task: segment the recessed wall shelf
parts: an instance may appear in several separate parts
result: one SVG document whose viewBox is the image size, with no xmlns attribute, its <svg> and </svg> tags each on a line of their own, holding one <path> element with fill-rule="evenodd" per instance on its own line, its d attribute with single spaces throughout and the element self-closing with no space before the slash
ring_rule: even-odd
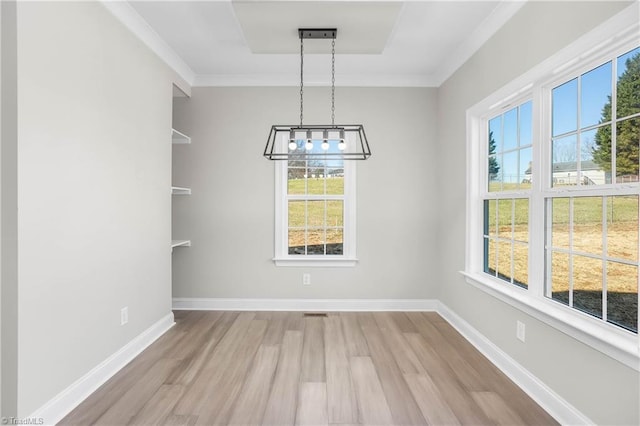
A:
<svg viewBox="0 0 640 426">
<path fill-rule="evenodd" d="M 172 196 L 173 195 L 191 195 L 191 188 L 187 188 L 183 187 L 172 186 L 171 189 Z"/>
<path fill-rule="evenodd" d="M 176 247 L 190 247 L 191 245 L 191 241 L 189 240 L 172 240 L 171 247 L 172 249 Z"/>
<path fill-rule="evenodd" d="M 174 129 L 172 129 L 172 143 L 175 144 L 190 144 L 192 139 L 188 136 Z"/>
</svg>

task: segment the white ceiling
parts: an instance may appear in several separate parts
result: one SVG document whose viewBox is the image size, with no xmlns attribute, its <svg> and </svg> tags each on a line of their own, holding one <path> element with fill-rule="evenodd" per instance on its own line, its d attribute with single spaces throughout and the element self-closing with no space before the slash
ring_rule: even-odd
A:
<svg viewBox="0 0 640 426">
<path fill-rule="evenodd" d="M 214 1 L 154 1 L 104 2 L 105 6 L 154 50 L 192 86 L 225 85 L 299 85 L 299 41 L 296 30 L 300 27 L 334 27 L 338 29 L 336 44 L 336 85 L 379 86 L 438 86 L 462 64 L 522 6 L 523 1 L 441 1 L 321 1 L 218 0 Z M 326 40 L 306 40 L 305 45 L 305 84 L 326 85 L 330 80 L 330 42 Z"/>
</svg>

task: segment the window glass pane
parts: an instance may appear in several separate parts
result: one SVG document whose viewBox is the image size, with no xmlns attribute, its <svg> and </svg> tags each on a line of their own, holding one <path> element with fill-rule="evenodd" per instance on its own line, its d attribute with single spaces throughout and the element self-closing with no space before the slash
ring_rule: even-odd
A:
<svg viewBox="0 0 640 426">
<path fill-rule="evenodd" d="M 484 258 L 484 272 L 488 273 L 495 276 L 496 270 L 496 243 L 494 239 L 484 238 L 484 251 L 485 249 Z"/>
<path fill-rule="evenodd" d="M 303 227 L 306 225 L 305 221 L 306 205 L 306 201 L 288 201 L 288 227 Z"/>
<path fill-rule="evenodd" d="M 551 279 L 552 299 L 568 305 L 569 303 L 569 290 L 570 286 L 569 281 L 569 254 L 557 252 L 552 252 L 551 257 Z"/>
<path fill-rule="evenodd" d="M 503 171 L 503 181 L 502 190 L 514 190 L 518 188 L 519 177 L 518 174 L 518 151 L 511 151 L 503 155 L 503 165 L 502 163 Z"/>
<path fill-rule="evenodd" d="M 293 167 L 289 166 L 288 171 L 288 194 L 305 194 L 306 188 L 306 167 Z M 289 163 L 292 164 L 291 160 Z"/>
<path fill-rule="evenodd" d="M 577 87 L 577 79 L 574 79 L 552 90 L 552 134 L 554 136 L 577 130 L 577 102 L 578 98 Z"/>
<path fill-rule="evenodd" d="M 638 267 L 634 265 L 628 265 L 615 262 L 607 262 L 607 320 L 632 331 L 637 332 L 638 300 Z"/>
<path fill-rule="evenodd" d="M 570 198 L 555 198 L 550 200 L 552 204 L 552 246 L 559 248 L 569 248 L 569 230 L 570 226 L 569 219 L 569 212 Z"/>
<path fill-rule="evenodd" d="M 496 223 L 496 216 L 497 200 L 485 200 L 485 235 L 495 236 L 497 232 Z"/>
<path fill-rule="evenodd" d="M 325 177 L 324 179 L 325 170 L 321 165 L 313 166 L 310 164 L 308 171 L 307 188 L 307 193 L 315 195 L 321 195 L 325 194 Z"/>
<path fill-rule="evenodd" d="M 611 137 L 610 124 L 599 128 L 586 131 L 581 134 L 580 147 L 580 154 L 581 162 L 580 167 L 581 171 L 580 175 L 581 177 L 580 181 L 581 185 L 598 185 L 611 183 L 610 173 L 611 169 L 611 160 L 610 145 Z"/>
<path fill-rule="evenodd" d="M 343 204 L 343 200 L 329 200 L 326 202 L 327 214 L 327 221 L 326 223 L 327 227 L 342 227 L 344 223 Z"/>
<path fill-rule="evenodd" d="M 577 135 L 570 136 L 554 140 L 552 147 L 552 178 L 553 186 L 577 185 Z"/>
<path fill-rule="evenodd" d="M 340 195 L 344 194 L 344 168 L 332 168 L 327 170 L 327 194 L 334 195 Z"/>
<path fill-rule="evenodd" d="M 616 183 L 633 182 L 638 182 L 639 158 L 640 132 L 640 118 L 625 120 L 616 124 Z M 636 96 L 640 97 L 640 93 Z"/>
<path fill-rule="evenodd" d="M 325 234 L 324 229 L 312 229 L 314 228 L 308 230 L 307 235 L 307 255 L 325 255 L 325 248 L 324 244 L 325 240 Z"/>
<path fill-rule="evenodd" d="M 505 151 L 516 148 L 518 145 L 518 109 L 514 108 L 504 113 L 503 118 L 503 146 L 502 151 Z"/>
<path fill-rule="evenodd" d="M 324 199 L 319 201 L 307 201 L 307 223 L 309 227 L 321 227 L 325 226 L 325 203 Z"/>
<path fill-rule="evenodd" d="M 532 180 L 532 148 L 526 148 L 519 151 L 519 173 L 518 180 L 520 189 L 530 189 Z"/>
<path fill-rule="evenodd" d="M 602 319 L 602 260 L 577 255 L 573 255 L 573 305 L 575 308 Z"/>
<path fill-rule="evenodd" d="M 498 237 L 512 239 L 512 199 L 507 199 L 505 200 L 498 200 Z"/>
<path fill-rule="evenodd" d="M 494 192 L 501 191 L 502 187 L 501 183 L 502 177 L 502 154 L 497 156 L 490 156 L 488 160 L 488 174 L 489 180 L 488 189 L 490 192 Z"/>
<path fill-rule="evenodd" d="M 528 240 L 528 231 L 529 199 L 515 199 L 514 214 L 515 212 L 514 221 L 514 240 L 525 242 L 529 241 Z"/>
<path fill-rule="evenodd" d="M 288 254 L 293 255 L 304 255 L 306 246 L 305 231 L 304 229 L 289 229 L 288 234 Z"/>
<path fill-rule="evenodd" d="M 511 278 L 512 244 L 508 242 L 497 241 L 497 276 L 502 279 L 511 282 Z"/>
<path fill-rule="evenodd" d="M 617 118 L 623 118 L 636 113 L 640 112 L 640 102 L 638 98 L 638 81 L 640 81 L 640 47 L 639 47 L 619 57 L 617 61 Z"/>
<path fill-rule="evenodd" d="M 602 197 L 577 197 L 573 199 L 573 250 L 599 255 L 602 255 Z"/>
<path fill-rule="evenodd" d="M 607 198 L 607 252 L 608 256 L 638 262 L 638 240 L 639 236 L 638 225 L 639 214 L 638 201 L 638 196 L 616 196 Z"/>
<path fill-rule="evenodd" d="M 519 286 L 527 287 L 528 283 L 528 246 L 525 244 L 514 243 L 514 260 L 513 258 L 514 266 L 514 284 L 521 285 Z"/>
<path fill-rule="evenodd" d="M 502 128 L 501 130 L 502 122 L 502 116 L 499 116 L 489 121 L 489 133 L 488 137 L 489 141 L 488 146 L 488 156 L 502 151 Z"/>
<path fill-rule="evenodd" d="M 580 114 L 581 128 L 591 126 L 611 119 L 610 114 L 610 106 L 612 70 L 611 61 L 582 75 L 581 80 L 581 110 Z M 603 117 L 603 109 L 609 108 L 608 117 Z"/>
<path fill-rule="evenodd" d="M 326 235 L 327 233 L 326 250 L 328 255 L 343 255 L 343 229 L 328 229 Z"/>
<path fill-rule="evenodd" d="M 520 106 L 520 114 L 519 121 L 520 119 L 519 127 L 520 131 L 519 146 L 523 147 L 532 144 L 532 102 L 530 101 L 525 103 Z"/>
</svg>

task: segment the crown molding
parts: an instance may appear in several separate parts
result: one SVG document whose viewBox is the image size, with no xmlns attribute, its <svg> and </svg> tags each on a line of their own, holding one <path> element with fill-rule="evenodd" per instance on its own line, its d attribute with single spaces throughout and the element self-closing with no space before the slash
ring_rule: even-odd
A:
<svg viewBox="0 0 640 426">
<path fill-rule="evenodd" d="M 184 61 L 153 29 L 133 8 L 127 1 L 118 1 L 100 0 L 103 6 L 117 19 L 157 55 L 172 69 L 183 79 L 190 85 L 193 85 L 195 74 L 191 68 Z"/>
<path fill-rule="evenodd" d="M 470 35 L 461 45 L 449 55 L 433 75 L 434 84 L 437 88 L 442 84 L 462 66 L 476 52 L 481 48 L 483 44 L 501 28 L 512 17 L 523 7 L 528 0 L 515 0 L 511 1 L 502 1 L 494 10 Z"/>
<path fill-rule="evenodd" d="M 193 87 L 202 87 L 271 86 L 300 86 L 300 76 L 296 73 L 288 73 L 286 74 L 256 74 L 196 75 L 193 83 Z M 359 75 L 337 74 L 335 86 L 340 87 L 437 87 L 436 80 L 428 75 L 405 75 L 389 74 Z M 316 74 L 305 74 L 304 86 L 330 86 L 331 82 L 329 76 Z"/>
</svg>

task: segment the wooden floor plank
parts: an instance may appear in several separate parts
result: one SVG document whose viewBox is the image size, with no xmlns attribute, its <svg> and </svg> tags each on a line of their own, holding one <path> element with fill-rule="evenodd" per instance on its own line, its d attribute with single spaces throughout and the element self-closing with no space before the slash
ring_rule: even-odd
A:
<svg viewBox="0 0 640 426">
<path fill-rule="evenodd" d="M 260 425 L 267 402 L 278 360 L 279 350 L 279 346 L 267 346 L 262 344 L 259 348 L 255 356 L 250 372 L 245 380 L 236 402 L 228 424 L 231 425 Z"/>
<path fill-rule="evenodd" d="M 309 317 L 304 319 L 304 338 L 302 359 L 301 382 L 326 382 L 325 365 L 324 352 L 325 354 L 324 341 L 324 324 L 322 318 L 314 317 Z"/>
<path fill-rule="evenodd" d="M 197 416 L 193 416 L 177 415 L 174 414 L 169 416 L 164 420 L 163 425 L 168 426 L 195 426 L 197 422 L 198 418 Z"/>
<path fill-rule="evenodd" d="M 120 371 L 59 423 L 63 425 L 117 424 L 224 425 L 231 423 L 276 425 L 313 424 L 355 425 L 391 423 L 395 425 L 450 424 L 494 425 L 501 424 L 554 425 L 558 423 L 492 364 L 441 317 L 434 313 L 331 313 L 326 317 L 303 317 L 301 312 L 216 312 L 193 311 L 176 313 L 177 324 Z"/>
<path fill-rule="evenodd" d="M 129 424 L 134 425 L 152 425 L 165 423 L 167 417 L 171 415 L 173 408 L 185 390 L 184 386 L 178 385 L 162 385 L 158 390 L 136 415 Z"/>
<path fill-rule="evenodd" d="M 197 376 L 203 374 L 203 366 L 212 355 L 213 350 L 220 341 L 225 335 L 238 316 L 238 312 L 224 312 L 222 316 L 217 320 L 209 330 L 206 341 L 196 347 L 196 351 L 190 359 L 185 363 L 179 366 L 169 378 L 167 382 L 177 384 L 190 385 Z"/>
<path fill-rule="evenodd" d="M 121 398 L 116 402 L 101 416 L 97 420 L 94 424 L 99 425 L 119 425 L 128 424 L 132 419 L 153 396 L 163 384 L 165 380 L 180 361 L 181 360 L 168 359 L 164 358 L 155 363 L 130 389 L 122 389 Z"/>
<path fill-rule="evenodd" d="M 452 370 L 457 376 L 465 388 L 470 391 L 481 391 L 489 389 L 486 381 L 482 376 L 480 369 L 474 368 L 447 339 L 440 332 L 428 318 L 418 311 L 406 314 L 416 326 L 420 333 L 430 345 L 438 348 L 438 352 L 445 361 L 451 366 Z"/>
<path fill-rule="evenodd" d="M 328 419 L 330 423 L 356 423 L 358 418 L 357 405 L 351 379 L 349 363 L 341 322 L 339 316 L 332 316 L 324 318 L 325 332 L 325 358 L 327 391 L 328 413 Z"/>
<path fill-rule="evenodd" d="M 197 412 L 191 414 L 198 414 L 198 424 L 209 425 L 227 424 L 232 409 L 248 374 L 249 368 L 261 343 L 267 328 L 267 320 L 253 320 L 240 344 L 232 355 L 233 360 L 229 363 L 211 379 L 205 391 L 205 402 Z"/>
<path fill-rule="evenodd" d="M 441 393 L 438 388 L 427 374 L 404 374 L 405 379 L 423 415 L 429 424 L 441 425 L 460 425 L 459 421 Z"/>
<path fill-rule="evenodd" d="M 350 313 L 346 312 L 341 314 L 341 318 L 344 335 L 347 348 L 347 352 L 350 357 L 357 356 L 369 356 L 369 351 L 366 340 L 359 325 L 356 313 Z"/>
<path fill-rule="evenodd" d="M 393 425 L 394 423 L 385 395 L 376 372 L 376 370 L 370 357 L 350 357 L 350 366 L 357 398 L 359 410 L 359 423 L 365 425 Z"/>
<path fill-rule="evenodd" d="M 405 337 L 424 366 L 426 371 L 442 395 L 454 412 L 457 418 L 464 424 L 491 424 L 490 419 L 484 415 L 480 408 L 475 402 L 467 390 L 463 387 L 455 373 L 447 362 L 438 354 L 438 348 L 430 346 L 420 333 L 405 333 Z"/>
<path fill-rule="evenodd" d="M 208 391 L 212 387 L 212 383 L 217 383 L 221 380 L 220 376 L 227 374 L 228 369 L 235 364 L 234 356 L 241 346 L 249 328 L 255 316 L 255 313 L 247 312 L 243 312 L 237 316 L 221 340 L 216 346 L 212 354 L 203 364 L 197 376 L 175 408 L 173 413 L 183 415 L 200 415 L 209 398 Z"/>
<path fill-rule="evenodd" d="M 300 393 L 296 419 L 296 424 L 302 426 L 321 426 L 328 425 L 327 402 L 327 394 L 326 383 L 308 382 L 302 382 L 300 388 Z"/>
<path fill-rule="evenodd" d="M 417 332 L 417 329 L 411 320 L 407 317 L 406 313 L 402 312 L 390 312 L 389 314 L 398 328 L 402 333 L 409 332 L 413 333 Z"/>
<path fill-rule="evenodd" d="M 425 373 L 424 369 L 421 363 L 406 340 L 399 327 L 397 326 L 390 313 L 386 312 L 380 312 L 373 315 L 387 344 L 402 373 L 416 374 Z"/>
<path fill-rule="evenodd" d="M 487 416 L 494 421 L 496 425 L 513 426 L 526 424 L 521 417 L 514 412 L 496 392 L 471 392 L 472 396 L 476 402 Z"/>
<path fill-rule="evenodd" d="M 377 326 L 362 326 L 363 333 L 367 341 L 371 356 L 387 399 L 388 404 L 395 422 L 399 424 L 412 425 L 422 425 L 427 423 L 415 401 L 393 356 L 390 349 L 384 339 L 380 330 Z"/>
<path fill-rule="evenodd" d="M 295 424 L 295 418 L 297 403 L 303 341 L 303 335 L 302 331 L 287 330 L 284 335 L 277 369 L 273 384 L 262 421 L 264 425 L 282 426 Z"/>
</svg>

